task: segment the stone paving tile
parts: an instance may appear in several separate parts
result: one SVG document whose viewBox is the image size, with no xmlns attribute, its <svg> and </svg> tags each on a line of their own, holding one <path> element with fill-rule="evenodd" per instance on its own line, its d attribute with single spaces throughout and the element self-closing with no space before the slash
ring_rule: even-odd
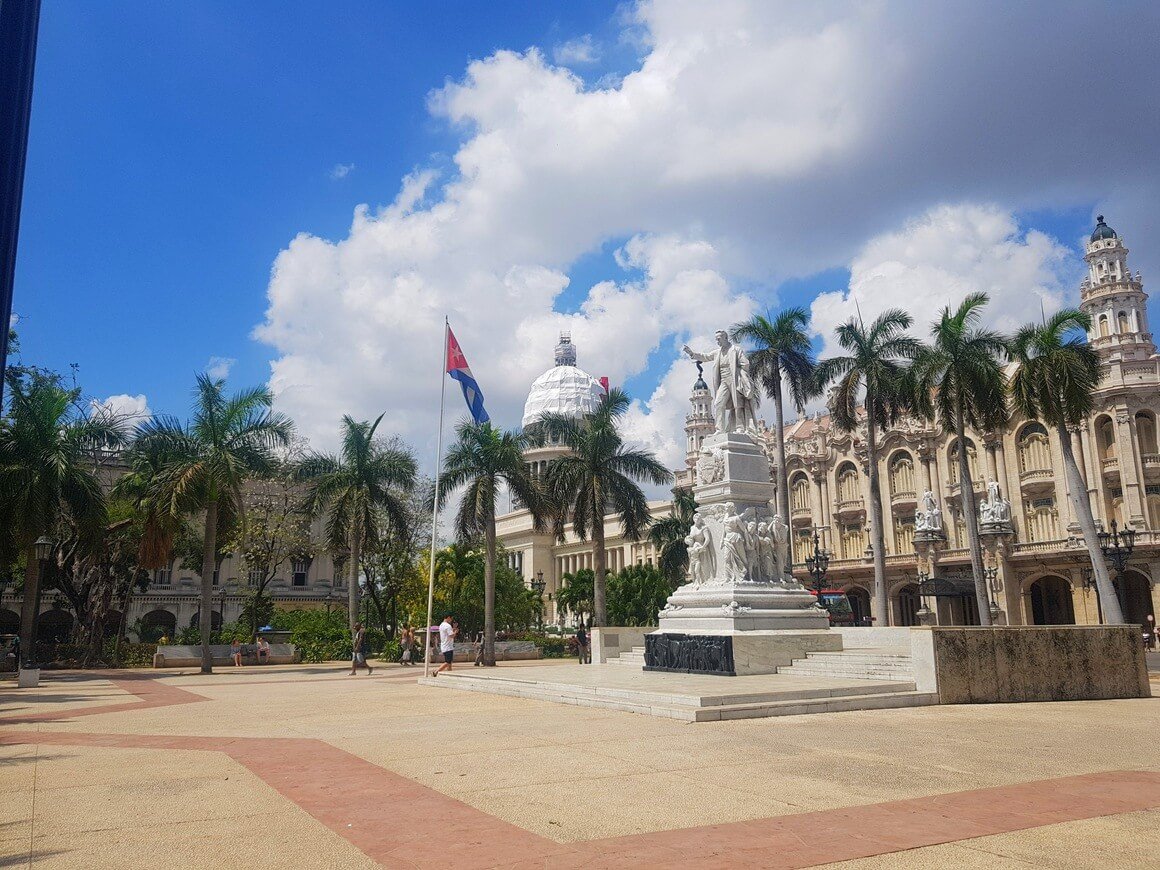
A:
<svg viewBox="0 0 1160 870">
<path fill-rule="evenodd" d="M 867 711 L 788 719 L 697 725 L 534 701 L 423 689 L 400 667 L 344 681 L 339 667 L 242 674 L 134 675 L 137 701 L 105 697 L 112 684 L 99 678 L 69 680 L 70 693 L 95 699 L 89 711 L 19 724 L 0 718 L 0 761 L 20 757 L 11 741 L 39 741 L 49 793 L 69 794 L 53 776 L 85 753 L 134 756 L 138 769 L 149 752 L 158 755 L 156 782 L 165 780 L 169 761 L 219 752 L 224 765 L 244 765 L 225 792 L 247 779 L 245 806 L 233 824 L 248 837 L 253 819 L 279 818 L 271 827 L 280 842 L 287 819 L 297 821 L 285 838 L 304 858 L 294 866 L 364 866 L 368 855 L 387 866 L 430 866 L 430 843 L 449 838 L 465 849 L 458 859 L 479 866 L 625 866 L 630 857 L 664 864 L 794 866 L 860 855 L 899 859 L 948 846 L 924 846 L 936 835 L 964 846 L 1009 836 L 1017 845 L 1035 842 L 1028 832 L 1002 833 L 1020 825 L 1069 833 L 1103 812 L 1130 819 L 1160 788 L 1134 769 L 1160 770 L 1151 735 L 1160 723 L 1160 702 L 1144 701 Z M 219 831 L 207 842 L 188 832 L 177 837 L 172 850 L 214 856 L 214 862 L 262 860 L 229 852 L 230 837 Z M 173 781 L 197 797 L 173 830 L 230 822 L 195 815 L 206 798 L 192 767 L 174 762 Z M 45 826 L 37 848 L 60 851 L 53 866 L 87 867 L 71 837 Z M 1096 826 L 1093 840 L 1068 847 L 1082 860 L 1139 833 Z M 847 855 L 819 855 L 808 839 L 836 822 L 845 835 Z M 154 831 L 124 827 L 118 833 L 131 859 Z M 995 785 L 966 813 L 957 792 Z M 1044 780 L 1051 777 L 1112 771 L 1108 780 Z M 1007 847 L 997 860 L 1026 861 L 1023 852 Z M 20 845 L 25 829 L 17 822 L 7 843 Z M 395 823 L 395 806 L 411 809 L 405 825 Z M 91 804 L 93 783 L 75 788 Z M 265 800 L 283 809 L 272 814 L 261 811 Z M 971 866 L 979 845 L 958 866 Z M 108 782 L 119 789 L 117 774 L 108 769 Z M 900 797 L 919 801 L 873 804 Z"/>
</svg>

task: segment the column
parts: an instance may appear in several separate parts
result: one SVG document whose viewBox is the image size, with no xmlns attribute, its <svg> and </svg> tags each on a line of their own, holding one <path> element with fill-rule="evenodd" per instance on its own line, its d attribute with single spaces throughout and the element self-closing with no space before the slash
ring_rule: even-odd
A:
<svg viewBox="0 0 1160 870">
<path fill-rule="evenodd" d="M 1108 503 L 1102 466 L 1098 456 L 1096 441 L 1091 418 L 1084 423 L 1081 435 L 1081 442 L 1089 471 L 1086 476 L 1088 488 L 1088 495 L 1093 514 L 1098 519 L 1110 519 L 1103 516 L 1105 512 L 1105 507 Z"/>
<path fill-rule="evenodd" d="M 1144 501 L 1141 483 L 1143 479 L 1142 468 L 1138 456 L 1134 422 L 1130 413 L 1125 409 L 1119 409 L 1116 414 L 1116 425 L 1121 484 L 1125 501 L 1125 516 L 1131 521 L 1133 528 L 1140 529 L 1144 527 Z"/>
<path fill-rule="evenodd" d="M 834 527 L 832 498 L 829 478 L 824 467 L 821 473 L 821 483 L 823 518 L 824 524 L 830 528 L 825 532 L 826 548 L 833 552 L 837 550 L 836 544 L 837 540 L 836 531 Z"/>
<path fill-rule="evenodd" d="M 812 512 L 814 525 L 819 528 L 826 526 L 825 511 L 826 506 L 825 504 L 823 488 L 823 475 L 814 474 L 813 478 L 815 485 L 815 492 L 812 501 Z M 787 524 L 792 525 L 790 521 L 786 520 Z M 822 532 L 823 538 L 826 533 Z M 824 543 L 823 546 L 829 546 Z"/>
<path fill-rule="evenodd" d="M 922 468 L 922 479 L 924 491 L 930 491 L 934 492 L 936 488 L 932 485 L 931 468 L 931 464 L 932 458 L 928 451 L 920 451 L 918 454 Z"/>
</svg>

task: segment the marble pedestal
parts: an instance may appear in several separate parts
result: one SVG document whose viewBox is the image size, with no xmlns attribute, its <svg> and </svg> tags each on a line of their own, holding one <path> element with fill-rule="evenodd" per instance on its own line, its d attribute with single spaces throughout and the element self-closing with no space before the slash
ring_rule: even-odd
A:
<svg viewBox="0 0 1160 870">
<path fill-rule="evenodd" d="M 717 434 L 705 439 L 693 493 L 715 549 L 715 575 L 698 583 L 688 582 L 673 592 L 659 616 L 658 634 L 679 634 L 710 637 L 731 636 L 736 675 L 770 673 L 813 650 L 841 650 L 841 635 L 829 631 L 828 614 L 816 604 L 816 598 L 792 577 L 786 564 L 777 576 L 764 577 L 759 565 L 749 564 L 742 576 L 728 574 L 722 549 L 727 517 L 740 515 L 758 523 L 772 520 L 771 503 L 777 490 L 770 480 L 769 460 L 750 435 L 741 433 Z"/>
</svg>

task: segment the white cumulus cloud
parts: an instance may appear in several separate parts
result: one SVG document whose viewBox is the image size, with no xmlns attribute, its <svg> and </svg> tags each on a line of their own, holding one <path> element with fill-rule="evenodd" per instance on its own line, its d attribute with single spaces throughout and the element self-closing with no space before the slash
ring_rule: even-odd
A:
<svg viewBox="0 0 1160 870">
<path fill-rule="evenodd" d="M 850 265 L 853 291 L 867 315 L 888 300 L 912 306 L 921 323 L 960 290 L 988 289 L 1000 327 L 1052 306 L 1071 291 L 1070 262 L 1058 242 L 1015 224 L 1012 213 L 1099 203 L 1118 230 L 1138 243 L 1133 266 L 1160 265 L 1160 225 L 1153 205 L 1160 183 L 1154 144 L 1160 136 L 1160 109 L 1147 97 L 1160 83 L 1151 48 L 1160 38 L 1156 6 L 1126 3 L 1117 9 L 1116 49 L 1099 52 L 1100 75 L 1094 75 L 1090 33 L 1052 3 L 794 5 L 752 0 L 705 3 L 655 0 L 631 6 L 626 29 L 642 49 L 637 68 L 590 87 L 553 52 L 498 50 L 429 95 L 430 113 L 460 137 L 449 174 L 419 167 L 389 205 L 360 205 L 344 237 L 328 241 L 303 230 L 276 256 L 265 315 L 254 336 L 275 348 L 270 381 L 280 404 L 321 447 L 333 445 L 342 413 L 368 418 L 386 411 L 387 426 L 432 455 L 438 401 L 443 315 L 448 314 L 498 424 L 516 425 L 530 381 L 549 365 L 559 329 L 571 329 L 585 370 L 620 381 L 646 370 L 666 372 L 633 409 L 630 432 L 678 461 L 689 364 L 666 365 L 684 340 L 708 342 L 714 329 L 777 303 L 769 290 L 787 278 Z M 570 287 L 573 265 L 613 241 L 621 243 L 616 265 L 589 286 Z M 822 296 L 812 309 L 823 335 L 853 310 L 846 292 Z M 463 414 L 461 398 L 451 394 L 449 408 Z"/>
<path fill-rule="evenodd" d="M 556 64 L 564 66 L 581 65 L 596 63 L 600 58 L 600 50 L 589 34 L 553 46 L 553 59 Z"/>
<path fill-rule="evenodd" d="M 211 356 L 206 365 L 205 372 L 212 380 L 223 380 L 228 378 L 230 372 L 236 362 L 235 358 L 231 358 L 216 356 Z"/>
<path fill-rule="evenodd" d="M 149 407 L 146 396 L 142 394 L 135 395 L 117 394 L 101 400 L 94 399 L 90 401 L 90 408 L 95 413 L 104 413 L 131 424 L 137 424 L 153 416 L 153 412 Z"/>
<path fill-rule="evenodd" d="M 346 178 L 355 168 L 355 164 L 351 163 L 339 163 L 332 167 L 328 174 L 331 180 L 340 180 Z"/>
</svg>

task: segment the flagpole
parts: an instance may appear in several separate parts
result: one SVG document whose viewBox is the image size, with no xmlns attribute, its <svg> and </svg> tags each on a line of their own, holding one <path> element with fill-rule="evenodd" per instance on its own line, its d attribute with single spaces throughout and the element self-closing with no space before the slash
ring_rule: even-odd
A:
<svg viewBox="0 0 1160 870">
<path fill-rule="evenodd" d="M 440 376 L 440 406 L 435 465 L 435 486 L 432 516 L 432 536 L 430 558 L 426 624 L 425 629 L 426 638 L 424 648 L 424 678 L 428 677 L 430 672 L 431 622 L 432 618 L 439 507 L 439 485 L 441 473 L 441 457 L 444 411 L 449 323 L 448 319 L 445 315 L 445 327 L 441 353 Z"/>
</svg>

